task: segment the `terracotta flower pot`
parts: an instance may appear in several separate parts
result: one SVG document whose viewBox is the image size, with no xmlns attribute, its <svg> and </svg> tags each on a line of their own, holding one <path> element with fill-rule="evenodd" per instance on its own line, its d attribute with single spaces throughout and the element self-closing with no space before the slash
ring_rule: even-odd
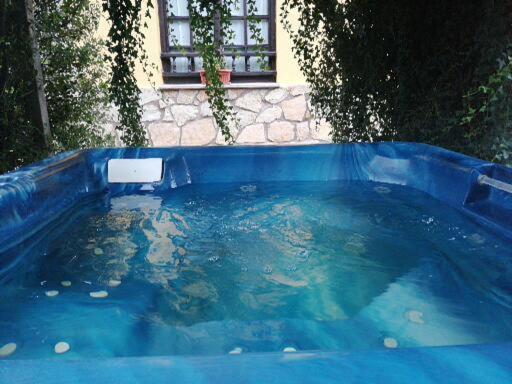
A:
<svg viewBox="0 0 512 384">
<path fill-rule="evenodd" d="M 223 84 L 230 84 L 231 82 L 231 73 L 232 71 L 228 69 L 219 69 L 220 79 Z M 206 84 L 207 83 L 206 78 L 206 72 L 203 70 L 201 70 L 200 73 L 201 82 L 202 84 Z"/>
</svg>

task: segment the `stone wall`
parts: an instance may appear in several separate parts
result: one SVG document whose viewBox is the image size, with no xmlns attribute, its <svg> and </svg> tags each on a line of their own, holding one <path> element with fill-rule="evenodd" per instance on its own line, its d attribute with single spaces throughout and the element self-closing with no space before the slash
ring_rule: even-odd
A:
<svg viewBox="0 0 512 384">
<path fill-rule="evenodd" d="M 228 88 L 228 98 L 234 107 L 240 122 L 239 130 L 232 129 L 236 144 L 242 145 L 301 144 L 330 143 L 329 133 L 330 128 L 327 123 L 314 120 L 310 108 L 308 87 L 303 85 L 296 86 L 264 88 L 245 87 Z M 214 121 L 204 89 L 161 89 L 160 91 L 144 90 L 141 97 L 144 113 L 142 119 L 150 142 L 154 147 L 173 146 L 226 145 L 226 143 Z M 109 123 L 111 133 L 116 123 L 116 117 L 114 113 Z M 118 138 L 116 144 L 122 144 Z"/>
</svg>

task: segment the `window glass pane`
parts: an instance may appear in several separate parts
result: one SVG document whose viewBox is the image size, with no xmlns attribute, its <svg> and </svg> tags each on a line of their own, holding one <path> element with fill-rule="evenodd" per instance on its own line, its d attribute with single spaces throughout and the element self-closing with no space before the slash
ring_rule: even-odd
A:
<svg viewBox="0 0 512 384">
<path fill-rule="evenodd" d="M 231 23 L 231 29 L 232 29 L 234 33 L 234 37 L 230 40 L 228 41 L 226 45 L 244 45 L 245 43 L 244 30 L 244 24 L 243 20 L 232 20 Z"/>
<path fill-rule="evenodd" d="M 168 16 L 187 16 L 189 15 L 188 8 L 187 9 L 188 0 L 167 0 L 168 2 Z"/>
<path fill-rule="evenodd" d="M 190 26 L 188 21 L 174 20 L 169 26 L 169 45 L 172 46 L 180 45 L 183 46 L 190 46 Z"/>
<path fill-rule="evenodd" d="M 255 1 L 256 9 L 256 15 L 268 15 L 268 0 L 257 0 Z"/>
<path fill-rule="evenodd" d="M 203 61 L 202 57 L 194 57 L 195 69 L 195 71 L 199 71 L 203 69 Z"/>
<path fill-rule="evenodd" d="M 268 44 L 269 25 L 268 20 L 260 20 L 257 24 L 258 27 L 261 32 L 260 33 L 260 34 L 263 39 L 263 44 Z M 248 25 L 247 27 L 248 45 L 255 45 L 258 43 L 253 38 Z"/>
<path fill-rule="evenodd" d="M 223 56 L 223 63 L 224 61 L 223 67 L 227 69 L 232 69 L 232 66 L 233 60 L 231 56 Z"/>
<path fill-rule="evenodd" d="M 249 63 L 250 71 L 253 72 L 262 72 L 260 71 L 267 69 L 264 67 L 268 67 L 268 57 L 263 58 L 263 64 L 261 61 L 259 57 L 250 57 L 249 59 Z"/>
<path fill-rule="evenodd" d="M 244 15 L 243 2 L 245 0 L 237 0 L 230 6 L 231 14 L 234 16 L 242 16 Z"/>
<path fill-rule="evenodd" d="M 237 72 L 244 72 L 245 70 L 245 58 L 241 56 L 224 56 L 225 66 L 228 69 L 230 69 Z"/>
<path fill-rule="evenodd" d="M 184 57 L 177 57 L 175 60 L 176 72 L 179 73 L 187 73 L 188 71 L 188 58 Z"/>
<path fill-rule="evenodd" d="M 234 66 L 234 70 L 238 72 L 245 72 L 246 68 L 245 67 L 245 57 L 236 57 L 235 59 Z"/>
</svg>

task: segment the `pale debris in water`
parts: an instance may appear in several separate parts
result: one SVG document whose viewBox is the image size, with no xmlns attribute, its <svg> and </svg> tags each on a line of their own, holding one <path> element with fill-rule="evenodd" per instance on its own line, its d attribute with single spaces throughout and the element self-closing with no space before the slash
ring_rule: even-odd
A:
<svg viewBox="0 0 512 384">
<path fill-rule="evenodd" d="M 413 310 L 407 312 L 407 316 L 408 320 L 414 323 L 420 324 L 424 324 L 423 315 L 423 313 L 419 311 Z"/>
<path fill-rule="evenodd" d="M 94 249 L 94 254 L 97 256 L 103 255 L 104 253 L 104 252 L 101 248 L 97 247 L 95 248 Z"/>
<path fill-rule="evenodd" d="M 42 282 L 41 280 L 40 285 L 43 286 L 48 282 L 45 280 L 43 281 Z"/>
<path fill-rule="evenodd" d="M 70 346 L 68 343 L 64 342 L 59 342 L 55 345 L 54 349 L 55 353 L 60 354 L 62 354 L 67 352 L 70 350 Z"/>
<path fill-rule="evenodd" d="M 285 347 L 283 350 L 283 352 L 288 353 L 293 353 L 298 351 L 293 347 Z"/>
<path fill-rule="evenodd" d="M 254 192 L 258 189 L 257 188 L 255 185 L 244 185 L 240 187 L 240 190 L 245 193 Z"/>
<path fill-rule="evenodd" d="M 382 186 L 378 186 L 374 188 L 374 191 L 380 194 L 387 194 L 391 192 L 391 190 L 387 187 Z"/>
<path fill-rule="evenodd" d="M 350 236 L 349 237 L 344 245 L 343 249 L 348 252 L 357 256 L 359 256 L 363 254 L 367 251 L 364 241 L 366 240 L 364 236 L 360 234 L 354 234 Z"/>
<path fill-rule="evenodd" d="M 184 217 L 176 213 L 173 213 L 172 215 L 175 219 L 179 220 L 186 229 L 190 229 L 190 228 Z"/>
<path fill-rule="evenodd" d="M 121 281 L 119 280 L 112 279 L 108 281 L 108 286 L 111 287 L 118 287 L 121 283 Z"/>
<path fill-rule="evenodd" d="M 216 301 L 218 299 L 218 295 L 216 290 L 214 286 L 207 282 L 203 281 L 199 281 L 188 285 L 182 288 L 183 292 L 192 297 L 201 299 L 205 300 L 208 299 L 212 301 Z"/>
<path fill-rule="evenodd" d="M 387 348 L 393 349 L 398 347 L 398 341 L 395 339 L 390 337 L 386 337 L 383 342 L 384 346 Z"/>
<path fill-rule="evenodd" d="M 303 280 L 295 280 L 281 274 L 273 274 L 267 279 L 276 283 L 296 288 L 308 286 L 308 282 Z"/>
<path fill-rule="evenodd" d="M 108 292 L 106 291 L 97 291 L 93 292 L 90 292 L 90 296 L 93 298 L 106 298 L 108 296 Z"/>
<path fill-rule="evenodd" d="M 67 281 L 67 280 L 65 281 L 61 281 L 61 285 L 64 287 L 70 287 L 72 285 L 71 281 Z"/>
<path fill-rule="evenodd" d="M 49 297 L 54 297 L 58 295 L 59 293 L 59 291 L 57 290 L 50 290 L 45 292 L 45 295 Z"/>
<path fill-rule="evenodd" d="M 232 355 L 240 355 L 242 352 L 242 348 L 238 347 L 235 347 L 233 350 L 229 351 L 229 354 Z"/>
<path fill-rule="evenodd" d="M 468 239 L 475 244 L 480 245 L 484 244 L 485 242 L 485 238 L 481 235 L 477 233 L 474 233 L 470 235 L 469 234 Z"/>
<path fill-rule="evenodd" d="M 15 352 L 17 347 L 17 346 L 15 343 L 11 342 L 0 347 L 0 358 L 9 356 Z"/>
</svg>

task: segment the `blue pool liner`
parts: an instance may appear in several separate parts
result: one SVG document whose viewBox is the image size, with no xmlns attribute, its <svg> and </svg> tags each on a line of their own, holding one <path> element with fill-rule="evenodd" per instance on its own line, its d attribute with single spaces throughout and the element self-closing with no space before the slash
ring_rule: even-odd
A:
<svg viewBox="0 0 512 384">
<path fill-rule="evenodd" d="M 473 220 L 492 228 L 496 233 L 512 240 L 512 169 L 428 145 L 411 143 L 376 143 L 334 145 L 279 147 L 125 148 L 96 149 L 64 153 L 0 177 L 0 254 L 20 244 L 80 201 L 99 193 L 122 194 L 145 190 L 163 191 L 188 185 L 233 182 L 244 183 L 270 181 L 372 181 L 407 186 L 424 192 L 465 213 Z M 65 357 L 49 360 L 0 360 L 0 383 L 183 383 L 280 383 L 297 382 L 432 383 L 447 382 L 512 383 L 512 344 L 503 344 L 360 351 L 350 353 L 319 351 L 284 354 L 280 353 L 250 354 L 237 356 L 143 357 L 69 361 Z M 107 160 L 119 158 L 162 158 L 164 166 L 162 181 L 150 184 L 108 184 Z M 21 251 L 15 258 L 0 260 L 0 280 L 7 278 L 8 274 L 25 256 Z"/>
</svg>

